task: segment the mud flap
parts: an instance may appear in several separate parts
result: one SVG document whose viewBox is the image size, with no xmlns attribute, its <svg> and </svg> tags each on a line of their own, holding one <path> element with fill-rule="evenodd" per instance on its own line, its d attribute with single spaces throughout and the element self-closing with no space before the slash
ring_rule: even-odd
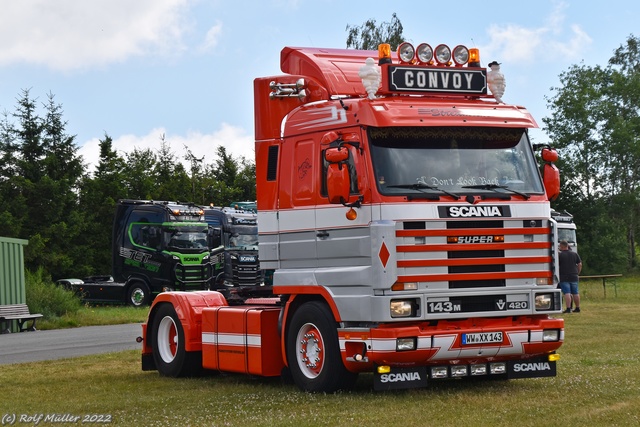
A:
<svg viewBox="0 0 640 427">
<path fill-rule="evenodd" d="M 507 378 L 511 379 L 545 377 L 551 377 L 556 376 L 556 361 L 549 361 L 547 354 L 539 357 L 528 359 L 524 359 L 513 361 L 509 361 L 507 364 Z"/>
<path fill-rule="evenodd" d="M 411 368 L 392 368 L 389 373 L 380 374 L 374 371 L 374 390 L 379 391 L 405 389 L 425 387 L 427 386 L 428 373 L 426 367 L 415 367 Z"/>
<path fill-rule="evenodd" d="M 153 355 L 151 354 L 142 354 L 141 361 L 142 367 L 142 371 L 148 371 L 157 370 L 157 368 L 153 359 Z"/>
</svg>

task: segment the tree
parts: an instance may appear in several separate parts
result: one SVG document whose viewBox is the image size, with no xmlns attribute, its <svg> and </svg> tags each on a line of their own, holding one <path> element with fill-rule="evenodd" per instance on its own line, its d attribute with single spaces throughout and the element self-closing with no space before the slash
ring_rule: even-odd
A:
<svg viewBox="0 0 640 427">
<path fill-rule="evenodd" d="M 98 274 L 109 274 L 111 270 L 111 245 L 112 227 L 116 204 L 119 199 L 127 198 L 126 188 L 124 184 L 124 160 L 113 148 L 113 141 L 109 135 L 105 134 L 104 138 L 100 140 L 100 155 L 98 164 L 94 175 L 84 177 L 81 187 L 79 211 L 84 215 L 82 228 L 73 252 L 73 256 L 76 261 L 75 277 Z"/>
<path fill-rule="evenodd" d="M 561 87 L 552 88 L 556 95 L 547 98 L 548 105 L 552 113 L 551 117 L 543 119 L 547 131 L 559 149 L 562 159 L 559 163 L 565 181 L 563 194 L 558 201 L 558 208 L 572 212 L 579 227 L 581 253 L 593 271 L 604 273 L 613 268 L 623 268 L 622 260 L 626 261 L 627 267 L 635 267 L 636 236 L 640 229 L 640 58 L 640 41 L 631 35 L 626 43 L 617 49 L 606 67 L 596 66 L 575 65 L 560 75 Z M 602 245 L 603 241 L 607 243 L 605 251 Z"/>
<path fill-rule="evenodd" d="M 346 45 L 347 48 L 351 48 L 365 50 L 377 50 L 379 44 L 385 43 L 389 43 L 393 51 L 397 50 L 398 45 L 405 41 L 402 33 L 404 28 L 396 14 L 393 12 L 391 22 L 383 22 L 378 26 L 375 19 L 370 19 L 360 26 L 355 26 L 347 25 L 346 30 L 348 34 Z"/>
<path fill-rule="evenodd" d="M 134 199 L 153 199 L 156 192 L 158 182 L 157 178 L 153 173 L 156 169 L 157 157 L 151 149 L 142 149 L 134 148 L 134 150 L 126 155 L 124 171 L 124 181 L 127 191 L 127 197 Z"/>
</svg>

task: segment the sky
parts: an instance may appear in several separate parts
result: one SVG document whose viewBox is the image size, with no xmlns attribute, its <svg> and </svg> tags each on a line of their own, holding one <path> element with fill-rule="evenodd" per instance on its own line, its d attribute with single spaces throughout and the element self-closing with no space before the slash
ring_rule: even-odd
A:
<svg viewBox="0 0 640 427">
<path fill-rule="evenodd" d="M 506 79 L 504 102 L 524 106 L 532 113 L 541 128 L 530 132 L 534 141 L 552 143 L 544 131 L 542 118 L 550 116 L 546 99 L 555 95 L 552 88 L 560 85 L 559 76 L 573 65 L 605 66 L 615 50 L 632 35 L 640 38 L 640 2 L 617 0 L 456 1 L 259 0 L 0 0 L 0 112 L 13 113 L 24 89 L 42 106 L 51 94 L 62 108 L 67 134 L 72 135 L 90 172 L 99 160 L 99 140 L 109 135 L 115 149 L 124 155 L 135 148 L 159 150 L 163 136 L 178 159 L 184 160 L 186 150 L 212 164 L 220 144 L 235 158 L 254 158 L 253 81 L 256 77 L 280 75 L 280 52 L 284 46 L 346 48 L 347 26 L 358 27 L 372 18 L 380 25 L 390 22 L 394 12 L 402 24 L 405 39 L 416 46 L 423 42 L 480 48 L 481 66 L 497 60 Z"/>
</svg>

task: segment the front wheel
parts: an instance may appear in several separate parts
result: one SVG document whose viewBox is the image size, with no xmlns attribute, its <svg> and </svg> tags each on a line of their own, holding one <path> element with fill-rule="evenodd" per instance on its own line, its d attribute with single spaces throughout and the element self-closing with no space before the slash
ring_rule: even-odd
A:
<svg viewBox="0 0 640 427">
<path fill-rule="evenodd" d="M 185 349 L 185 342 L 184 331 L 181 323 L 174 308 L 171 304 L 162 304 L 158 309 L 154 317 L 152 329 L 152 336 L 153 356 L 156 367 L 161 375 L 172 377 L 192 376 L 200 372 L 202 363 L 202 352 L 187 352 Z"/>
<path fill-rule="evenodd" d="M 336 323 L 328 307 L 324 303 L 313 301 L 301 305 L 293 315 L 287 334 L 287 360 L 293 381 L 303 390 L 311 392 L 333 392 L 338 390 L 351 388 L 357 378 L 357 374 L 348 371 L 343 364 L 339 347 Z"/>
<path fill-rule="evenodd" d="M 149 305 L 151 298 L 151 293 L 148 286 L 144 283 L 138 281 L 131 284 L 127 292 L 127 304 L 136 307 L 144 306 L 145 305 Z"/>
</svg>

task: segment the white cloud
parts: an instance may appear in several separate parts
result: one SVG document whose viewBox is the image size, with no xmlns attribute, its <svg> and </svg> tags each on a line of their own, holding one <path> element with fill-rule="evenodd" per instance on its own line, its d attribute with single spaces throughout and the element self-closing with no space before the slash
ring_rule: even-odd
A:
<svg viewBox="0 0 640 427">
<path fill-rule="evenodd" d="M 199 158 L 203 157 L 206 164 L 215 163 L 218 146 L 224 146 L 228 154 L 238 160 L 242 157 L 253 163 L 255 155 L 253 135 L 248 135 L 243 129 L 223 123 L 218 131 L 211 134 L 203 134 L 199 132 L 190 132 L 186 135 L 172 135 L 163 128 L 152 129 L 148 134 L 142 136 L 132 135 L 111 136 L 113 140 L 113 149 L 123 156 L 135 149 L 141 150 L 150 149 L 156 152 L 160 149 L 162 135 L 165 135 L 165 139 L 169 144 L 171 150 L 179 161 L 181 161 L 188 169 L 189 165 L 185 159 L 187 147 L 194 156 Z M 89 166 L 89 171 L 93 172 L 99 161 L 100 150 L 99 145 L 99 138 L 92 138 L 80 147 L 78 154 L 82 155 L 85 161 Z"/>
<path fill-rule="evenodd" d="M 19 63 L 42 65 L 52 69 L 64 71 L 83 69 L 121 61 L 133 56 L 138 56 L 159 52 L 164 54 L 183 50 L 181 39 L 187 28 L 185 15 L 188 11 L 189 0 L 94 0 L 88 1 L 66 0 L 22 0 L 3 2 L 0 18 L 0 65 Z"/>
<path fill-rule="evenodd" d="M 539 27 L 528 27 L 512 24 L 499 25 L 495 24 L 490 26 L 488 31 L 490 43 L 481 50 L 489 54 L 490 58 L 484 57 L 485 63 L 497 59 L 501 61 L 531 65 L 556 61 L 560 59 L 574 60 L 582 56 L 586 47 L 591 44 L 592 40 L 584 30 L 577 24 L 567 24 L 564 11 L 568 6 L 563 2 L 555 2 L 554 8 L 548 16 L 545 24 Z"/>
<path fill-rule="evenodd" d="M 208 52 L 215 48 L 218 44 L 219 39 L 222 33 L 222 23 L 218 21 L 214 26 L 209 29 L 205 37 L 205 39 L 200 48 L 201 52 Z"/>
</svg>

